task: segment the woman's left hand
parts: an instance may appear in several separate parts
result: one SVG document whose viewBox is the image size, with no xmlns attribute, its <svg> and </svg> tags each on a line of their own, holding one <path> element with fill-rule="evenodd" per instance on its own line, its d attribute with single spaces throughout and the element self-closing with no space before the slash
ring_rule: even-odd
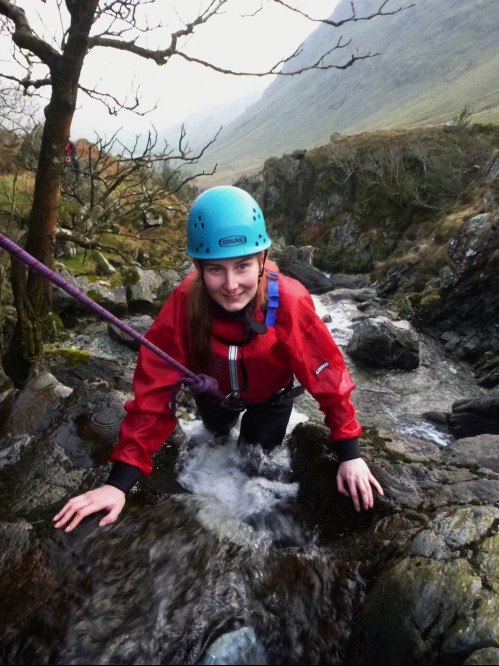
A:
<svg viewBox="0 0 499 666">
<path fill-rule="evenodd" d="M 361 511 L 361 497 L 364 510 L 369 509 L 373 507 L 374 500 L 371 486 L 373 486 L 380 495 L 384 494 L 382 489 L 379 483 L 371 473 L 365 461 L 361 458 L 351 460 L 342 462 L 339 467 L 337 475 L 337 486 L 340 493 L 351 497 L 356 511 Z"/>
</svg>

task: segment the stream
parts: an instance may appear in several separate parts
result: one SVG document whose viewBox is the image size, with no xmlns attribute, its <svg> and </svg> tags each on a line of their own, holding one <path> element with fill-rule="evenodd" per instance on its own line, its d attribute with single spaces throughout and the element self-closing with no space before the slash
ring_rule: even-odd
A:
<svg viewBox="0 0 499 666">
<path fill-rule="evenodd" d="M 344 555 L 342 531 L 325 543 L 303 518 L 298 499 L 298 483 L 292 479 L 289 449 L 284 445 L 267 455 L 258 449 L 239 451 L 236 428 L 224 444 L 214 440 L 198 420 L 181 420 L 181 427 L 189 444 L 182 448 L 176 470 L 177 490 L 149 500 L 138 491 L 131 494 L 123 518 L 109 528 L 97 529 L 98 518 L 88 518 L 73 534 L 55 533 L 50 523 L 55 506 L 48 500 L 44 509 L 16 506 L 2 518 L 3 564 L 8 563 L 14 592 L 1 601 L 1 663 L 22 664 L 348 664 L 348 644 L 365 591 L 365 565 L 360 556 Z M 427 410 L 449 411 L 453 400 L 485 393 L 475 384 L 470 367 L 448 359 L 434 341 L 421 337 L 421 367 L 411 372 L 362 369 L 346 358 L 357 386 L 353 397 L 363 424 L 446 446 L 451 438 L 421 416 Z M 320 316 L 330 313 L 332 320 L 328 327 L 344 352 L 358 311 L 352 300 L 332 302 L 328 295 L 313 297 Z M 297 399 L 289 429 L 307 418 L 322 419 L 315 402 L 307 394 Z M 124 352 L 117 343 L 100 343 L 98 334 L 91 337 L 93 348 L 117 349 L 125 363 L 132 352 Z"/>
</svg>

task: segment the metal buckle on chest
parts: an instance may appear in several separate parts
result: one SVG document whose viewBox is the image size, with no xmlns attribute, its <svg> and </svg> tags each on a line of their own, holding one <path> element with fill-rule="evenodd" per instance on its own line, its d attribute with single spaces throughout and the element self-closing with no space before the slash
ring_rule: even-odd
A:
<svg viewBox="0 0 499 666">
<path fill-rule="evenodd" d="M 235 411 L 244 411 L 246 408 L 246 402 L 240 396 L 239 391 L 232 391 L 226 396 L 225 401 L 226 406 Z"/>
</svg>

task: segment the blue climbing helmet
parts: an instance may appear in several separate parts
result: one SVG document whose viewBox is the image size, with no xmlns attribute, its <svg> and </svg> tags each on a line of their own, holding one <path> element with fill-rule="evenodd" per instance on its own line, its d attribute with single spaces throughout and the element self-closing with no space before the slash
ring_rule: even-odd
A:
<svg viewBox="0 0 499 666">
<path fill-rule="evenodd" d="M 269 249 L 271 242 L 267 233 L 263 214 L 257 202 L 245 191 L 235 186 L 217 186 L 207 190 L 197 197 L 192 206 L 187 221 L 187 255 L 197 259 L 226 259 L 254 254 Z"/>
</svg>

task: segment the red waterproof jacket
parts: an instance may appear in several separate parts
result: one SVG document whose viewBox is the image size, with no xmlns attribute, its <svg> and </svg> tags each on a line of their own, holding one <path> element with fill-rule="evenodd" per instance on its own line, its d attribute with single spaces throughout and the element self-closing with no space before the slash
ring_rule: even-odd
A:
<svg viewBox="0 0 499 666">
<path fill-rule="evenodd" d="M 331 441 L 347 440 L 358 437 L 362 429 L 356 418 L 350 395 L 354 385 L 340 352 L 324 323 L 317 315 L 309 292 L 296 280 L 279 274 L 279 304 L 275 325 L 243 346 L 235 346 L 243 340 L 244 326 L 241 321 L 214 317 L 212 345 L 213 351 L 213 363 L 208 373 L 218 380 L 221 391 L 225 395 L 236 389 L 244 400 L 250 404 L 263 402 L 285 387 L 294 375 L 302 386 L 317 400 L 330 430 Z M 152 472 L 152 456 L 170 436 L 176 424 L 168 406 L 173 386 L 183 374 L 142 345 L 134 377 L 135 398 L 125 404 L 126 416 L 121 427 L 119 441 L 110 459 L 135 466 L 145 474 Z M 188 311 L 190 285 L 195 274 L 190 274 L 171 294 L 146 336 L 153 343 L 186 367 L 190 368 L 189 351 L 190 337 Z M 264 322 L 264 313 L 260 312 L 253 318 Z"/>
</svg>

